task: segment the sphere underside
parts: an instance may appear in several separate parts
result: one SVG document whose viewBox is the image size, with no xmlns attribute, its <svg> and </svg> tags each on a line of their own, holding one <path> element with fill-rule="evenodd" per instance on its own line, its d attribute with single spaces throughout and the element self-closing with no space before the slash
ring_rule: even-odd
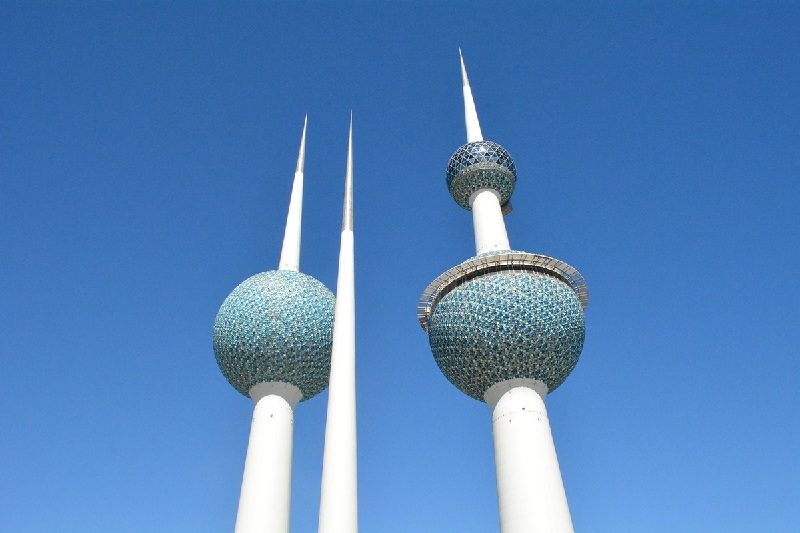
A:
<svg viewBox="0 0 800 533">
<path fill-rule="evenodd" d="M 515 378 L 527 378 L 543 381 L 552 392 L 564 381 L 577 363 L 583 346 L 585 327 L 583 309 L 573 290 L 560 279 L 543 273 L 527 271 L 501 271 L 483 275 L 465 282 L 447 293 L 434 307 L 428 326 L 429 341 L 437 365 L 450 382 L 467 395 L 482 401 L 486 390 L 496 383 Z"/>
<path fill-rule="evenodd" d="M 310 276 L 299 272 L 280 270 L 261 273 L 250 277 L 233 290 L 223 303 L 217 315 L 213 330 L 213 345 L 218 365 L 230 384 L 245 396 L 257 382 L 276 381 L 289 383 L 299 388 L 303 394 L 303 400 L 313 397 L 327 386 L 329 376 L 334 308 L 334 296 L 322 283 Z"/>
<path fill-rule="evenodd" d="M 481 189 L 492 189 L 498 192 L 501 204 L 506 204 L 512 195 L 516 180 L 516 169 L 513 160 L 508 152 L 500 145 L 491 141 L 478 141 L 463 145 L 452 155 L 449 161 L 446 173 L 446 179 L 449 192 L 457 203 L 467 210 L 471 209 L 469 200 L 472 194 Z"/>
</svg>

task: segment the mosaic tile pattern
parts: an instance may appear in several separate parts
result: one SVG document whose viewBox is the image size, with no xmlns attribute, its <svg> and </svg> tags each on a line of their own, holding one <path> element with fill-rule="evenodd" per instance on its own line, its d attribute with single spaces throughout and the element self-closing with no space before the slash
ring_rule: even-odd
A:
<svg viewBox="0 0 800 533">
<path fill-rule="evenodd" d="M 559 279 L 542 273 L 518 271 L 503 271 L 487 274 L 465 282 L 443 297 L 433 310 L 428 328 L 430 346 L 438 366 L 450 382 L 467 395 L 482 401 L 485 391 L 496 383 L 514 378 L 529 378 L 543 381 L 551 392 L 561 385 L 575 366 L 582 350 L 585 331 L 584 315 L 580 302 L 571 288 Z"/>
<path fill-rule="evenodd" d="M 300 272 L 279 270 L 255 274 L 236 287 L 223 303 L 217 315 L 213 330 L 213 345 L 218 365 L 229 382 L 245 396 L 253 385 L 263 381 L 281 381 L 295 385 L 303 392 L 303 401 L 315 396 L 327 386 L 329 377 L 334 311 L 334 296 L 320 281 Z"/>
<path fill-rule="evenodd" d="M 449 192 L 457 203 L 465 209 L 470 210 L 469 199 L 474 192 L 482 188 L 490 188 L 496 190 L 501 196 L 501 205 L 507 203 L 513 192 L 516 180 L 516 170 L 515 165 L 509 153 L 500 145 L 491 141 L 478 141 L 463 145 L 452 155 L 449 161 L 446 173 L 446 179 Z"/>
</svg>

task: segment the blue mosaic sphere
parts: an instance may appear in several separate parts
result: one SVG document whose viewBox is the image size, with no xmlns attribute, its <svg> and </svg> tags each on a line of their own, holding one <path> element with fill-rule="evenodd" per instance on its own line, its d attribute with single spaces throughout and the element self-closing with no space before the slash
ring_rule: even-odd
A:
<svg viewBox="0 0 800 533">
<path fill-rule="evenodd" d="M 299 272 L 280 270 L 256 274 L 243 282 L 226 298 L 217 314 L 213 330 L 213 345 L 218 365 L 230 384 L 245 396 L 257 382 L 276 381 L 289 383 L 299 388 L 305 400 L 315 396 L 327 386 L 329 378 L 334 310 L 334 296 L 322 283 L 310 276 Z"/>
<path fill-rule="evenodd" d="M 483 140 L 466 144 L 460 147 L 450 158 L 446 173 L 446 179 L 449 192 L 457 203 L 467 210 L 471 209 L 469 202 L 470 196 L 475 192 L 483 188 L 493 189 L 499 193 L 501 205 L 506 204 L 512 195 L 516 181 L 516 169 L 513 160 L 508 152 L 501 146 L 495 142 Z"/>
<path fill-rule="evenodd" d="M 584 313 L 578 297 L 566 283 L 551 275 L 530 271 L 501 271 L 483 275 L 465 282 L 447 293 L 434 307 L 428 326 L 429 340 L 434 357 L 440 369 L 450 382 L 467 395 L 482 401 L 488 388 L 497 383 L 514 378 L 528 378 L 542 381 L 551 392 L 561 385 L 576 365 L 582 349 L 585 331 Z"/>
</svg>

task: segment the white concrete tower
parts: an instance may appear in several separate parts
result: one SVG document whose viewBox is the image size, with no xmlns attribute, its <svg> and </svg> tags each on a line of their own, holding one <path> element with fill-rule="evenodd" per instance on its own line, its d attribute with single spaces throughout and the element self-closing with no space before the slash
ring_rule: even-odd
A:
<svg viewBox="0 0 800 533">
<path fill-rule="evenodd" d="M 242 282 L 224 301 L 216 318 L 213 334 L 214 349 L 219 367 L 230 383 L 238 390 L 252 399 L 254 405 L 235 528 L 236 533 L 285 533 L 289 531 L 294 412 L 296 404 L 317 394 L 326 387 L 330 360 L 334 299 L 332 293 L 316 279 L 299 272 L 301 211 L 302 205 L 306 127 L 304 123 L 278 270 L 257 274 Z"/>
<path fill-rule="evenodd" d="M 355 368 L 355 308 L 354 285 L 353 188 L 352 118 L 351 112 L 350 123 L 338 273 L 327 415 L 323 462 L 319 524 L 319 533 L 356 533 L 358 529 L 356 411 Z"/>
<path fill-rule="evenodd" d="M 463 392 L 490 405 L 492 413 L 501 533 L 571 532 L 573 528 L 544 401 L 548 394 L 563 382 L 576 364 L 584 342 L 584 308 L 588 297 L 584 280 L 573 267 L 550 257 L 511 250 L 502 214 L 516 185 L 516 168 L 510 155 L 501 145 L 483 138 L 464 62 L 460 57 L 468 143 L 457 150 L 450 159 L 446 175 L 449 192 L 460 206 L 472 212 L 477 255 L 441 275 L 424 290 L 418 308 L 418 319 L 428 335 L 435 360 L 446 377 Z"/>
</svg>

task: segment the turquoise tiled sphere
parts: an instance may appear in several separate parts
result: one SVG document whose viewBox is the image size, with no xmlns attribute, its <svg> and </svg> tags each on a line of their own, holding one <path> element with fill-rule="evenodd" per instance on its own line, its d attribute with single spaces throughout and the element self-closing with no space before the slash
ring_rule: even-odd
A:
<svg viewBox="0 0 800 533">
<path fill-rule="evenodd" d="M 584 313 L 580 302 L 571 288 L 558 278 L 542 273 L 527 271 L 501 271 L 483 275 L 465 282 L 446 294 L 433 309 L 428 326 L 429 340 L 435 360 L 446 378 L 467 395 L 482 401 L 487 389 L 497 383 L 514 378 L 529 378 L 544 382 L 550 391 L 555 390 L 566 378 L 575 366 L 581 353 L 585 332 Z"/>
<path fill-rule="evenodd" d="M 499 192 L 501 205 L 507 203 L 513 192 L 516 181 L 516 169 L 513 160 L 508 152 L 500 145 L 492 141 L 478 141 L 463 145 L 452 155 L 449 161 L 446 173 L 446 179 L 449 192 L 457 203 L 467 210 L 471 209 L 469 202 L 470 196 L 475 192 L 483 188 L 489 188 Z"/>
<path fill-rule="evenodd" d="M 304 400 L 315 396 L 327 386 L 329 377 L 334 309 L 334 296 L 322 283 L 310 276 L 299 272 L 280 270 L 260 273 L 250 277 L 233 290 L 220 307 L 213 329 L 213 345 L 218 365 L 229 382 L 242 394 L 247 395 L 251 387 L 262 381 L 278 381 L 293 384 L 301 390 Z"/>
</svg>

